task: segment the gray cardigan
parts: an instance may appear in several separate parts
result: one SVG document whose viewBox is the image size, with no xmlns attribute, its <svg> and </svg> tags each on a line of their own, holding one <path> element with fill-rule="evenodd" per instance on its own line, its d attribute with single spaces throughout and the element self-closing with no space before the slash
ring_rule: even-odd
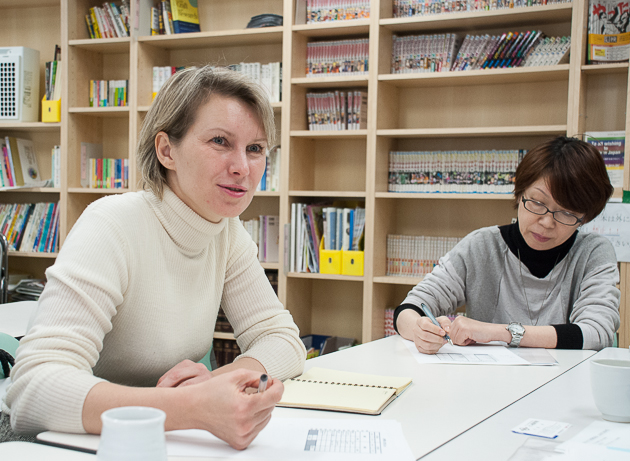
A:
<svg viewBox="0 0 630 461">
<path fill-rule="evenodd" d="M 542 279 L 536 278 L 529 271 L 509 249 L 502 237 L 499 228 L 495 226 L 477 230 L 467 236 L 441 259 L 432 272 L 410 291 L 403 303 L 418 306 L 423 301 L 436 316 L 451 314 L 459 307 L 465 305 L 468 317 L 484 322 L 505 324 L 515 321 L 528 325 L 550 325 L 572 323 L 580 327 L 583 337 L 583 348 L 598 350 L 612 345 L 614 335 L 620 324 L 619 308 L 620 292 L 617 287 L 619 276 L 614 249 L 608 240 L 597 234 L 578 232 L 577 237 L 569 252 L 556 266 L 552 272 Z"/>
</svg>

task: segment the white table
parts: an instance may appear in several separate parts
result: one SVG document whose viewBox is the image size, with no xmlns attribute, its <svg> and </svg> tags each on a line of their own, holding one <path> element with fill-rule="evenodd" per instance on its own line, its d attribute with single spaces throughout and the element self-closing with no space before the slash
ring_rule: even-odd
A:
<svg viewBox="0 0 630 461">
<path fill-rule="evenodd" d="M 394 336 L 307 361 L 306 369 L 316 366 L 349 371 L 395 376 L 413 377 L 413 384 L 397 399 L 386 408 L 380 416 L 365 416 L 345 413 L 281 408 L 275 410 L 274 415 L 285 417 L 306 418 L 376 418 L 395 419 L 401 423 L 406 438 L 416 458 L 422 457 L 571 369 L 592 355 L 593 351 L 550 351 L 559 362 L 560 366 L 508 366 L 429 364 L 419 365 L 399 337 Z"/>
<path fill-rule="evenodd" d="M 21 337 L 26 334 L 28 323 L 31 316 L 37 307 L 37 301 L 21 301 L 13 303 L 0 304 L 0 332 L 6 333 L 14 337 Z"/>
<path fill-rule="evenodd" d="M 572 426 L 555 440 L 564 443 L 594 421 L 603 421 L 601 414 L 596 408 L 591 390 L 590 373 L 590 360 L 597 358 L 621 358 L 630 360 L 630 353 L 629 349 L 606 348 L 588 360 L 578 365 L 544 386 L 521 399 L 424 457 L 422 461 L 452 460 L 465 459 L 469 461 L 484 461 L 488 459 L 488 452 L 492 453 L 492 460 L 507 460 L 527 440 L 528 436 L 512 433 L 512 429 L 529 418 L 535 418 L 570 423 Z"/>
</svg>

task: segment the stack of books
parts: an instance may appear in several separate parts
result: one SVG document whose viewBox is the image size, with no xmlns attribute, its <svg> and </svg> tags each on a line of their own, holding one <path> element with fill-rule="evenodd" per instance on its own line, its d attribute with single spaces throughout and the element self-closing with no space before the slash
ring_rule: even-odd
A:
<svg viewBox="0 0 630 461">
<path fill-rule="evenodd" d="M 41 187 L 46 186 L 42 182 L 38 167 L 38 163 L 33 141 L 26 139 L 16 138 L 9 135 L 4 138 L 0 138 L 0 187 L 6 188 L 13 187 Z"/>
<path fill-rule="evenodd" d="M 359 90 L 338 91 L 322 93 L 310 93 L 306 94 L 307 102 L 308 129 L 312 131 L 335 130 L 358 130 L 367 128 L 367 92 Z"/>
<path fill-rule="evenodd" d="M 60 59 L 60 53 L 61 51 L 59 46 L 55 44 L 54 60 L 45 63 L 45 100 L 49 101 L 54 100 L 59 100 L 61 95 L 61 90 L 62 86 L 61 79 L 61 71 L 62 67 Z"/>
<path fill-rule="evenodd" d="M 260 182 L 257 187 L 257 191 L 280 191 L 280 178 L 281 156 L 281 147 L 278 145 L 268 150 L 266 158 L 266 167 Z"/>
<path fill-rule="evenodd" d="M 313 23 L 333 21 L 359 19 L 368 19 L 370 16 L 370 0 L 306 0 L 306 7 L 307 23 Z"/>
<path fill-rule="evenodd" d="M 89 107 L 122 107 L 128 105 L 128 90 L 129 80 L 90 80 L 89 99 Z"/>
<path fill-rule="evenodd" d="M 558 65 L 569 61 L 570 37 L 547 37 L 540 31 L 508 32 L 498 35 L 466 35 L 463 40 L 456 34 L 445 34 L 393 37 L 393 43 L 391 73 L 441 72 L 499 68 L 505 68 Z"/>
<path fill-rule="evenodd" d="M 455 193 L 512 193 L 514 188 L 514 179 L 516 168 L 527 151 L 522 150 L 488 151 L 449 151 L 403 152 L 391 151 L 389 157 L 389 175 L 388 192 Z"/>
<path fill-rule="evenodd" d="M 119 6 L 112 2 L 105 2 L 102 7 L 95 6 L 89 9 L 89 13 L 85 15 L 85 18 L 90 38 L 107 38 L 130 37 L 130 31 L 129 23 L 130 13 L 130 8 L 127 0 L 123 0 Z"/>
<path fill-rule="evenodd" d="M 54 203 L 42 203 L 0 204 L 0 232 L 6 236 L 10 250 L 25 252 L 58 252 L 58 244 L 59 209 L 58 201 Z"/>
<path fill-rule="evenodd" d="M 392 336 L 397 334 L 393 323 L 395 308 L 386 308 L 384 314 L 385 319 L 384 322 L 384 337 Z"/>
<path fill-rule="evenodd" d="M 102 145 L 93 143 L 81 142 L 81 186 L 88 188 L 101 188 L 110 189 L 127 188 L 129 175 L 128 166 L 129 162 L 127 158 L 103 158 L 103 152 Z"/>
<path fill-rule="evenodd" d="M 423 0 L 394 0 L 393 5 L 393 17 L 406 17 L 420 15 L 428 15 L 459 12 L 484 11 L 513 8 L 517 8 L 569 2 L 571 0 L 433 0 L 429 1 Z"/>
<path fill-rule="evenodd" d="M 368 71 L 369 43 L 369 39 L 357 39 L 355 40 L 327 41 L 323 42 L 311 42 L 307 44 L 307 62 L 306 73 L 307 77 L 320 77 L 329 74 L 360 75 L 367 75 Z"/>
<path fill-rule="evenodd" d="M 9 286 L 8 294 L 10 302 L 27 301 L 37 301 L 41 295 L 46 284 L 46 279 L 34 279 L 26 278 L 28 279 L 23 279 L 13 286 Z"/>
<path fill-rule="evenodd" d="M 201 31 L 196 0 L 164 0 L 157 2 L 157 7 L 151 7 L 150 18 L 151 16 L 151 35 L 168 35 L 184 33 L 197 32 Z"/>
<path fill-rule="evenodd" d="M 219 367 L 232 363 L 237 356 L 241 354 L 241 352 L 236 341 L 234 340 L 214 339 L 213 344 L 213 348 L 218 368 Z"/>
<path fill-rule="evenodd" d="M 254 241 L 258 246 L 258 257 L 260 262 L 276 263 L 279 262 L 279 216 L 273 216 L 261 215 L 257 218 L 241 222 Z"/>
<path fill-rule="evenodd" d="M 629 4 L 628 0 L 590 0 L 589 2 L 587 64 L 602 64 L 618 62 L 628 62 L 630 55 L 630 25 Z"/>
<path fill-rule="evenodd" d="M 387 235 L 387 275 L 391 276 L 414 277 L 423 276 L 431 272 L 434 266 L 438 264 L 439 259 L 451 250 L 461 239 L 457 238 L 418 236 L 396 235 Z"/>
</svg>

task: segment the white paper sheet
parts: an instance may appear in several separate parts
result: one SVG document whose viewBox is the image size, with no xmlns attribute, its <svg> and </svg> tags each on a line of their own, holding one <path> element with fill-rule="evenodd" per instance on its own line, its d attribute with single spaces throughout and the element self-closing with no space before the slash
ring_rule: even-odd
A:
<svg viewBox="0 0 630 461">
<path fill-rule="evenodd" d="M 560 445 L 558 449 L 567 452 L 575 452 L 579 451 L 580 445 L 585 445 L 603 447 L 613 451 L 624 453 L 627 458 L 630 459 L 630 424 L 624 423 L 617 423 L 605 421 L 594 421 L 570 440 Z"/>
<path fill-rule="evenodd" d="M 432 363 L 433 364 L 458 364 L 481 365 L 531 365 L 531 363 L 510 351 L 510 349 L 503 346 L 489 345 L 453 346 L 446 344 L 435 354 L 431 355 L 419 353 L 413 341 L 403 340 L 405 344 L 417 361 L 422 364 Z"/>
</svg>

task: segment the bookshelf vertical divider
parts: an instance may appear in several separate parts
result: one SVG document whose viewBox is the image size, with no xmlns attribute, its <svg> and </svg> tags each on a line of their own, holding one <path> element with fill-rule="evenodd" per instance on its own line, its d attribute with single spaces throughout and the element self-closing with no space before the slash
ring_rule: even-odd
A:
<svg viewBox="0 0 630 461">
<path fill-rule="evenodd" d="M 444 197 L 389 193 L 387 185 L 389 150 L 451 150 L 528 148 L 555 134 L 579 135 L 588 130 L 605 130 L 607 102 L 593 101 L 593 93 L 625 99 L 625 120 L 614 120 L 610 129 L 630 131 L 630 107 L 628 69 L 612 65 L 594 69 L 585 66 L 588 0 L 574 0 L 572 4 L 549 5 L 498 12 L 455 13 L 437 17 L 392 18 L 392 0 L 370 0 L 370 19 L 360 23 L 294 24 L 297 0 L 209 0 L 199 3 L 202 32 L 194 36 L 139 37 L 134 30 L 128 43 L 121 39 L 88 41 L 83 17 L 90 7 L 102 4 L 97 0 L 47 0 L 43 7 L 31 0 L 23 8 L 60 7 L 63 76 L 62 115 L 59 137 L 62 148 L 60 239 L 61 244 L 85 207 L 106 193 L 79 189 L 79 142 L 114 137 L 112 146 L 128 149 L 129 167 L 129 190 L 139 190 L 135 151 L 151 88 L 150 68 L 160 65 L 180 66 L 216 61 L 221 54 L 228 63 L 283 60 L 282 102 L 275 108 L 282 150 L 279 194 L 256 196 L 244 215 L 276 214 L 280 215 L 280 242 L 278 272 L 278 294 L 304 334 L 352 336 L 364 343 L 384 335 L 384 308 L 396 306 L 419 279 L 386 276 L 386 242 L 388 234 L 462 237 L 480 225 L 504 224 L 514 213 L 507 198 L 463 196 Z M 390 74 L 392 35 L 505 30 L 514 27 L 548 29 L 550 35 L 572 35 L 570 65 L 550 71 L 535 69 L 523 71 L 527 76 L 495 69 L 480 75 Z M 285 266 L 285 226 L 291 222 L 291 204 L 335 200 L 364 200 L 366 212 L 364 276 L 360 277 L 290 273 Z M 356 88 L 368 89 L 368 128 L 361 134 L 306 133 L 305 94 L 311 90 Z M 369 36 L 369 70 L 367 80 L 356 79 L 349 83 L 339 76 L 304 79 L 307 42 L 362 37 Z M 129 79 L 128 112 L 89 109 L 85 96 L 89 78 Z M 264 12 L 283 13 L 282 38 L 268 39 L 266 32 L 244 29 L 251 15 Z M 626 348 L 630 343 L 630 271 L 627 263 L 621 263 L 622 321 L 618 343 Z M 16 268 L 49 266 L 54 260 L 11 256 Z M 630 190 L 630 155 L 625 155 L 624 190 Z M 5 43 L 17 46 L 15 33 L 0 31 Z M 453 96 L 440 107 L 429 105 L 441 94 Z M 142 2 L 130 1 L 133 24 Z M 5 204 L 18 195 L 2 193 Z M 469 120 L 458 118 L 461 111 L 470 111 Z M 518 99 L 521 92 L 532 97 Z M 498 103 L 495 94 L 507 101 Z M 11 133 L 0 125 L 3 135 Z M 548 106 L 536 107 L 536 100 Z"/>
</svg>

